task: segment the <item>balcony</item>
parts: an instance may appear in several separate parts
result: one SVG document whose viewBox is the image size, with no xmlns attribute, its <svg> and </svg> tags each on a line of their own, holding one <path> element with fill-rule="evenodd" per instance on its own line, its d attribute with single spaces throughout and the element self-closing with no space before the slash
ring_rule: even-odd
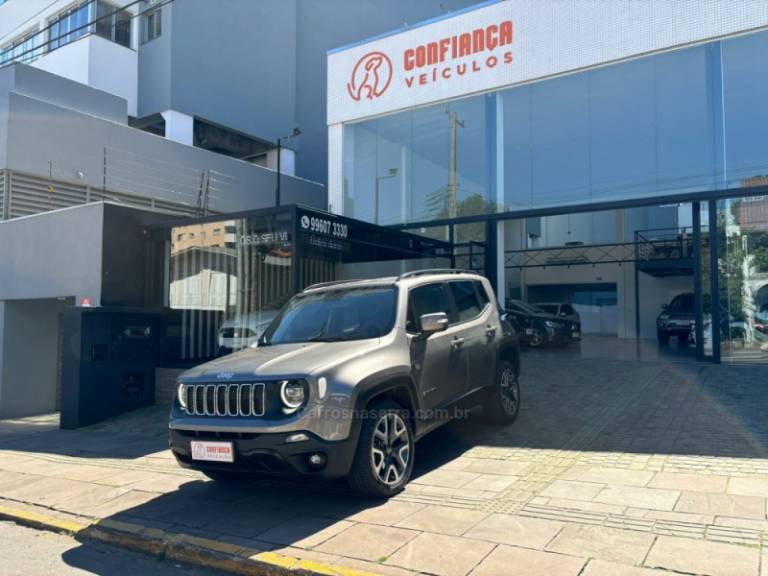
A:
<svg viewBox="0 0 768 576">
<path fill-rule="evenodd" d="M 128 112 L 132 117 L 137 115 L 138 75 L 138 56 L 137 52 L 94 34 L 89 34 L 56 49 L 45 53 L 29 65 L 126 99 L 128 103 Z"/>
</svg>

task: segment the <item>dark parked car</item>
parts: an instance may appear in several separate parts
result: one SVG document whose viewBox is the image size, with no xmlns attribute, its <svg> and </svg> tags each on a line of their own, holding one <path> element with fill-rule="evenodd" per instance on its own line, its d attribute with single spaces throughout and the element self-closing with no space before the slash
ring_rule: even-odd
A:
<svg viewBox="0 0 768 576">
<path fill-rule="evenodd" d="M 519 335 L 520 341 L 531 347 L 539 347 L 545 345 L 565 345 L 580 337 L 580 326 L 570 321 L 562 319 L 534 306 L 518 300 L 507 300 L 505 307 L 511 322 Z"/>
<path fill-rule="evenodd" d="M 575 308 L 569 303 L 541 303 L 537 302 L 533 306 L 557 317 L 572 322 L 577 328 L 576 333 L 572 335 L 576 338 L 580 338 L 581 334 L 581 319 L 579 314 Z"/>
<path fill-rule="evenodd" d="M 662 310 L 657 319 L 657 337 L 659 342 L 663 344 L 668 343 L 671 337 L 676 336 L 680 343 L 687 343 L 690 337 L 691 331 L 695 321 L 695 298 L 693 293 L 683 293 L 674 297 L 670 303 L 663 305 Z"/>
</svg>

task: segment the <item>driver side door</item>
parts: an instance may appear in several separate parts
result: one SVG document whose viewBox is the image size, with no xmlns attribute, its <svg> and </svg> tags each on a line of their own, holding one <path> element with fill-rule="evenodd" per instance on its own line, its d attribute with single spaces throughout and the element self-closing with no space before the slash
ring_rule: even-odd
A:
<svg viewBox="0 0 768 576">
<path fill-rule="evenodd" d="M 447 313 L 450 324 L 455 324 L 455 313 L 444 282 L 416 286 L 410 290 L 409 297 L 407 326 L 410 349 L 412 372 L 420 399 L 420 406 L 425 409 L 436 409 L 462 394 L 468 367 L 466 355 L 458 332 L 462 329 L 450 325 L 445 331 L 433 334 L 427 338 L 421 334 L 419 320 L 422 315 L 439 312 Z"/>
</svg>

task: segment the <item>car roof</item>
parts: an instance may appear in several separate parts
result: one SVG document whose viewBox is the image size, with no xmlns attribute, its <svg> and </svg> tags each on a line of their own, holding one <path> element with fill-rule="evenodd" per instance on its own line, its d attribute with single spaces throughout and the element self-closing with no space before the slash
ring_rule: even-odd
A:
<svg viewBox="0 0 768 576">
<path fill-rule="evenodd" d="M 331 290 L 342 288 L 359 288 L 393 286 L 395 285 L 409 287 L 438 281 L 467 280 L 481 281 L 486 277 L 473 272 L 458 270 L 454 271 L 434 270 L 420 270 L 407 272 L 399 276 L 391 276 L 371 279 L 351 280 L 340 280 L 316 284 L 307 287 L 303 292 Z"/>
</svg>

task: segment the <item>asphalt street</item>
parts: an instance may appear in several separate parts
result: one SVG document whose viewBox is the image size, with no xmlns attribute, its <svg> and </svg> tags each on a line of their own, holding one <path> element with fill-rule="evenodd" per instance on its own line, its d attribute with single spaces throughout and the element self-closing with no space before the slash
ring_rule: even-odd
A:
<svg viewBox="0 0 768 576">
<path fill-rule="evenodd" d="M 81 543 L 70 537 L 50 532 L 32 529 L 9 522 L 0 522 L 0 573 L 4 576 L 81 576 L 89 575 L 130 576 L 142 575 L 165 576 L 214 576 L 214 572 L 159 560 L 95 543 Z"/>
</svg>

